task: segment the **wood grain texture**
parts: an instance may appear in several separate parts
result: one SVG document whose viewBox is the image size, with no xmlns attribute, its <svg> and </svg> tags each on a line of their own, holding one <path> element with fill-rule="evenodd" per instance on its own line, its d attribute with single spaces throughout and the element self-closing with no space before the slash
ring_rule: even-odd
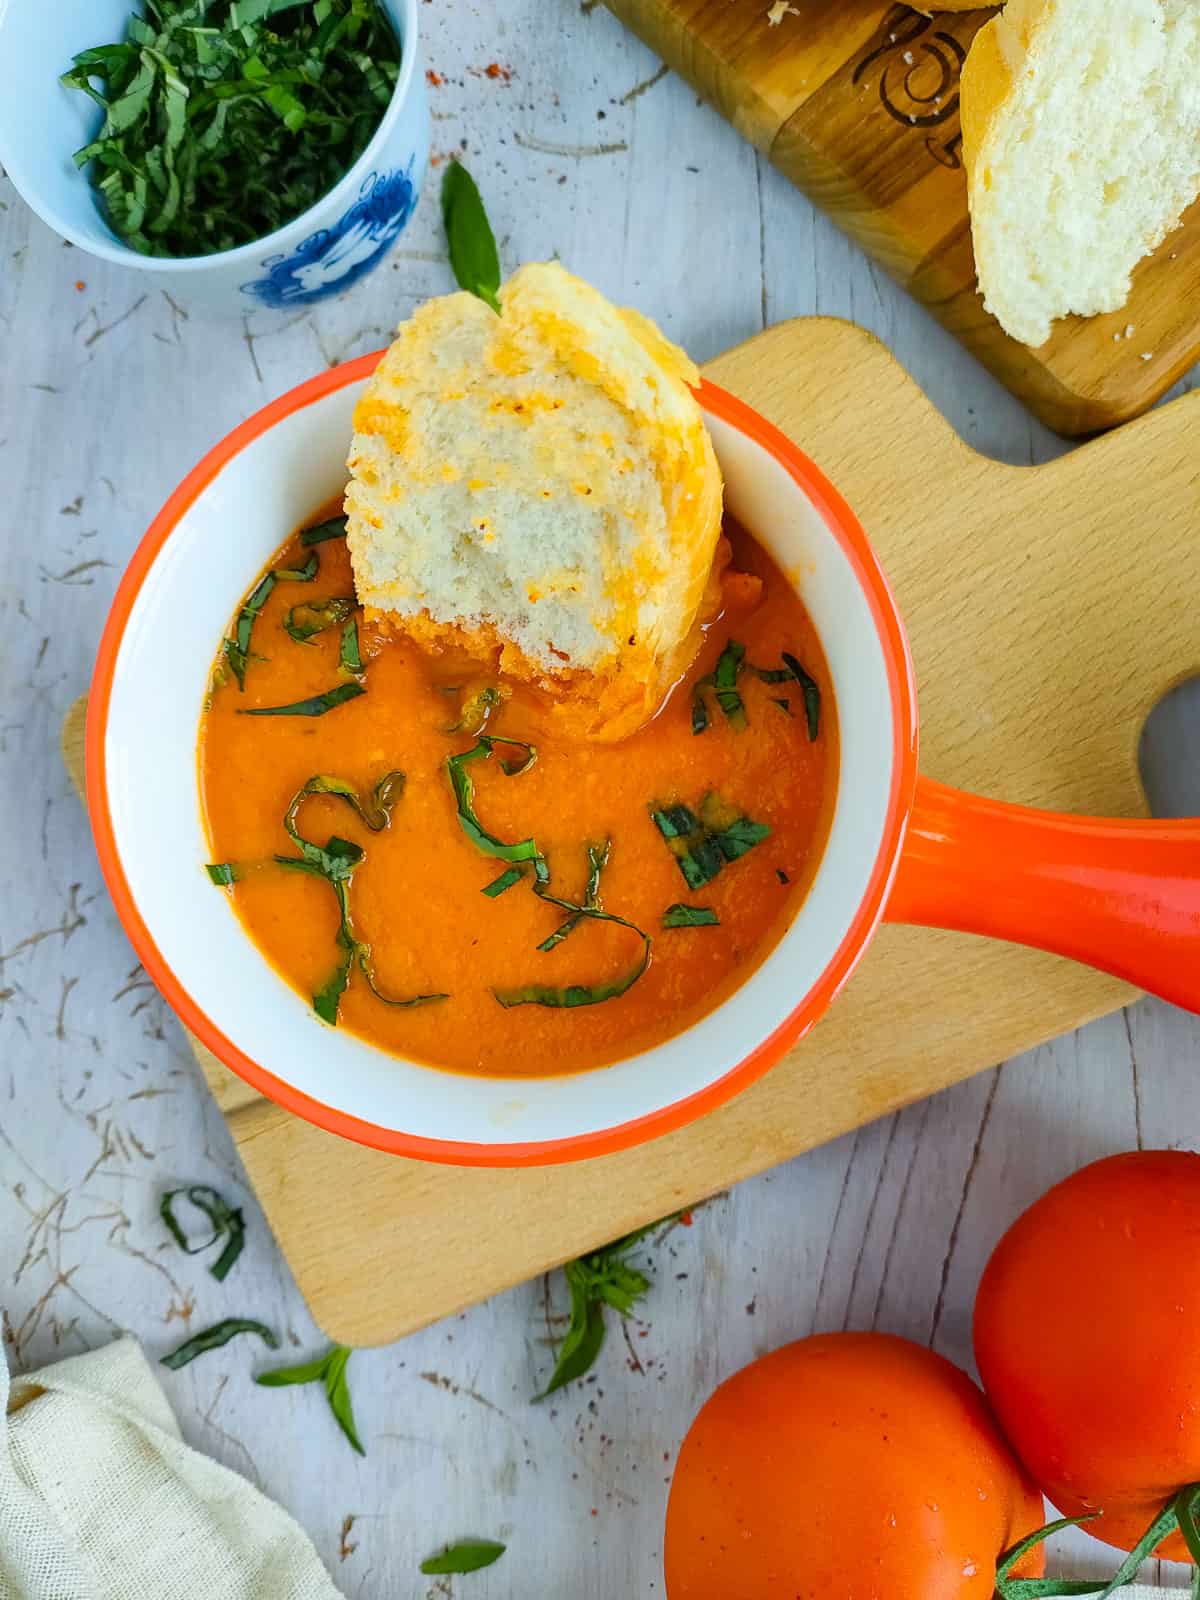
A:
<svg viewBox="0 0 1200 1600">
<path fill-rule="evenodd" d="M 847 324 L 816 318 L 771 329 L 706 369 L 801 443 L 847 495 L 880 551 L 911 631 L 922 714 L 923 765 L 928 774 L 1002 798 L 1110 816 L 1143 812 L 1136 742 L 1145 717 L 1165 692 L 1200 668 L 1192 595 L 1199 578 L 1200 467 L 1193 447 L 1200 397 L 1188 399 L 1038 470 L 1006 467 L 976 455 L 946 426 L 879 342 Z M 426 1166 L 362 1150 L 315 1130 L 241 1088 L 204 1052 L 202 1059 L 264 1208 L 316 1319 L 335 1339 L 357 1346 L 385 1342 L 618 1235 L 1121 1005 L 1133 992 L 1115 980 L 1039 953 L 927 929 L 885 928 L 832 1014 L 764 1080 L 703 1122 L 636 1150 L 574 1166 L 531 1172 L 477 1172 Z M 459 1225 L 464 1206 L 475 1222 L 467 1235 Z"/>
<path fill-rule="evenodd" d="M 1051 427 L 1067 435 L 1088 434 L 1140 414 L 1160 398 L 1200 355 L 1200 202 L 1135 274 L 1132 297 L 1120 312 L 1092 319 L 1064 318 L 1045 345 L 1034 351 L 1009 338 L 983 307 L 976 285 L 961 148 L 958 89 L 962 61 L 991 8 L 928 16 L 887 0 L 804 0 L 773 22 L 767 0 L 605 0 L 609 7 L 697 90 Z"/>
</svg>

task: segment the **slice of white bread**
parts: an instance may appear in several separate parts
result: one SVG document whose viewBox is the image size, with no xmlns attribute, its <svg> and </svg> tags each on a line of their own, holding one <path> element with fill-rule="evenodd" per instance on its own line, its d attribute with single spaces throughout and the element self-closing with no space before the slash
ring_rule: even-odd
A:
<svg viewBox="0 0 1200 1600">
<path fill-rule="evenodd" d="M 1200 0 L 1010 0 L 1005 10 L 981 29 L 969 52 L 962 81 L 962 125 L 976 263 L 986 306 L 1012 336 L 1033 347 L 1045 343 L 1055 319 L 1071 313 L 1087 316 L 1118 310 L 1129 296 L 1133 266 L 1171 231 L 1200 188 Z"/>
<path fill-rule="evenodd" d="M 700 615 L 720 532 L 723 483 L 692 388 L 699 376 L 691 361 L 639 314 L 619 309 L 555 262 L 523 266 L 500 290 L 501 316 L 467 292 L 430 300 L 403 324 L 356 409 L 346 506 L 356 585 L 362 603 L 427 648 L 462 653 L 550 692 L 563 730 L 606 738 L 622 737 L 648 719 L 698 648 Z"/>
</svg>

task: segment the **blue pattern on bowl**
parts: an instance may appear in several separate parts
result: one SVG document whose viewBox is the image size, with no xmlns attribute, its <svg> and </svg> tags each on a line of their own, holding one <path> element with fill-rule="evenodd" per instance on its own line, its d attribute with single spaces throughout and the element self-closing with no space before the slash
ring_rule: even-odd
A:
<svg viewBox="0 0 1200 1600">
<path fill-rule="evenodd" d="M 264 277 L 242 285 L 242 292 L 273 308 L 282 309 L 297 305 L 310 305 L 346 289 L 366 274 L 393 244 L 412 213 L 418 194 L 413 179 L 414 155 L 405 169 L 383 174 L 372 173 L 364 182 L 358 199 L 332 228 L 317 230 L 289 254 L 269 257 L 263 261 Z"/>
</svg>

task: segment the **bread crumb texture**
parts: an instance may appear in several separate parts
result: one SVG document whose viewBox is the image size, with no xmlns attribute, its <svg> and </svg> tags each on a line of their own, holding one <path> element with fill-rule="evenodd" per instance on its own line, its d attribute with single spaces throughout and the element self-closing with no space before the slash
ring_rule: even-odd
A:
<svg viewBox="0 0 1200 1600">
<path fill-rule="evenodd" d="M 976 263 L 986 306 L 1012 336 L 1035 348 L 1047 341 L 1053 320 L 1071 313 L 1086 316 L 1118 310 L 1130 296 L 1132 268 L 1170 232 L 1200 189 L 1200 2 L 1194 0 L 1015 0 L 979 32 L 967 59 L 962 86 L 962 118 Z"/>
<path fill-rule="evenodd" d="M 554 262 L 519 269 L 500 291 L 501 316 L 467 292 L 430 300 L 405 321 L 356 408 L 346 504 L 350 549 L 360 601 L 429 649 L 466 653 L 506 675 L 533 682 L 559 701 L 563 720 L 581 733 L 620 738 L 647 718 L 698 648 L 700 615 L 720 530 L 723 488 L 713 448 L 691 388 L 699 379 L 695 365 L 645 318 L 616 306 Z"/>
</svg>

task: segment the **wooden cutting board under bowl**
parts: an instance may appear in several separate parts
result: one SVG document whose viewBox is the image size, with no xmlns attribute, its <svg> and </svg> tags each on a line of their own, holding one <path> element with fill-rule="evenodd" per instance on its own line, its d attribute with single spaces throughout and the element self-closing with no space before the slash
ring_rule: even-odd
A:
<svg viewBox="0 0 1200 1600">
<path fill-rule="evenodd" d="M 983 307 L 976 285 L 959 120 L 959 75 L 972 39 L 996 8 L 938 14 L 935 0 L 925 0 L 932 16 L 887 0 L 802 0 L 780 7 L 767 0 L 605 0 L 606 5 L 930 312 L 1050 427 L 1068 436 L 1092 433 L 1137 416 L 1157 401 L 1200 357 L 1200 201 L 1153 255 L 1136 267 L 1132 297 L 1120 312 L 1091 319 L 1066 318 L 1036 351 L 1009 338 Z"/>
<path fill-rule="evenodd" d="M 1011 468 L 978 456 L 953 433 L 878 340 L 846 323 L 815 318 L 781 325 L 721 357 L 706 370 L 799 442 L 850 500 L 879 552 L 907 619 L 919 682 L 924 772 L 1007 800 L 1109 816 L 1144 813 L 1136 753 L 1144 718 L 1167 690 L 1200 671 L 1200 500 L 1200 392 L 1041 468 Z M 749 1091 L 699 1123 L 632 1151 L 572 1165 L 517 1171 L 462 1169 L 416 1163 L 358 1147 L 315 1129 L 264 1100 L 197 1046 L 197 1054 L 259 1198 L 315 1319 L 333 1339 L 355 1346 L 382 1344 L 1126 1003 L 1133 991 L 1113 979 L 1041 953 L 961 935 L 885 926 L 849 987 L 812 1035 Z M 82 766 L 83 701 L 64 727 L 64 756 L 78 782 Z"/>
</svg>

